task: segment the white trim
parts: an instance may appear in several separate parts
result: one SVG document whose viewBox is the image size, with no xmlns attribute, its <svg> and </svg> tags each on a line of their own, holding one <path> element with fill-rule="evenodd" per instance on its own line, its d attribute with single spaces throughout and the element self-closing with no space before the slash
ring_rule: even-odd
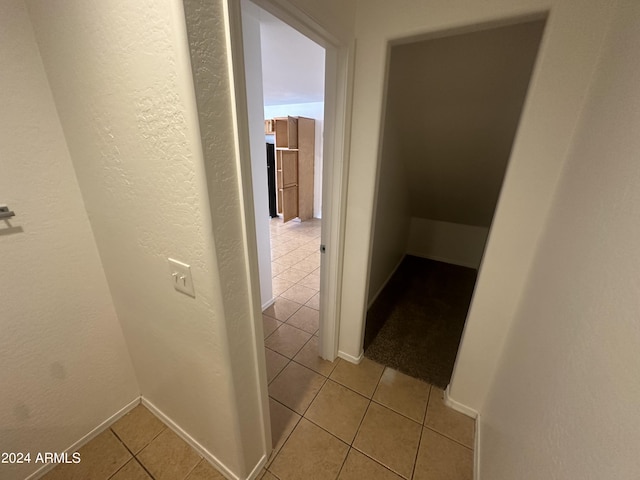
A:
<svg viewBox="0 0 640 480">
<path fill-rule="evenodd" d="M 351 355 L 341 351 L 338 351 L 338 357 L 356 365 L 360 363 L 364 357 L 364 351 L 361 351 L 358 357 L 355 357 Z"/>
<path fill-rule="evenodd" d="M 415 256 L 418 257 L 432 260 L 442 262 L 459 266 L 470 268 L 477 270 L 479 269 L 479 265 L 474 263 L 466 262 L 450 258 L 433 255 L 427 255 L 417 252 L 412 251 L 408 251 L 407 255 Z"/>
<path fill-rule="evenodd" d="M 477 411 L 465 405 L 458 402 L 450 397 L 450 385 L 448 385 L 444 392 L 444 403 L 449 407 L 465 415 L 474 419 L 478 418 L 479 415 Z"/>
<path fill-rule="evenodd" d="M 393 269 L 390 274 L 375 294 L 369 303 L 368 302 L 367 310 L 369 310 L 375 301 L 391 279 L 396 272 L 402 262 L 405 258 L 407 254 L 406 253 L 402 255 L 402 256 L 398 263 L 397 263 Z"/>
<path fill-rule="evenodd" d="M 448 385 L 444 392 L 444 403 L 449 407 L 461 413 L 474 419 L 475 423 L 474 451 L 473 476 L 474 480 L 480 480 L 480 438 L 481 440 L 480 430 L 481 426 L 480 415 L 477 411 L 452 399 L 449 394 L 450 390 L 450 385 Z"/>
<path fill-rule="evenodd" d="M 197 441 L 192 437 L 152 403 L 144 397 L 141 397 L 142 404 L 146 407 L 157 417 L 188 444 L 197 451 L 211 464 L 223 474 L 227 478 L 231 480 L 241 480 L 240 477 L 236 476 L 229 468 Z M 267 461 L 267 455 L 263 456 L 246 479 L 255 479 Z"/>
<path fill-rule="evenodd" d="M 262 312 L 263 312 L 268 308 L 275 303 L 275 297 L 272 297 L 269 301 L 265 302 L 262 306 Z"/>
<path fill-rule="evenodd" d="M 481 426 L 480 415 L 476 416 L 475 428 L 475 432 L 474 455 L 474 480 L 480 480 L 480 440 L 481 439 L 480 430 Z"/>
<path fill-rule="evenodd" d="M 100 434 L 142 402 L 141 401 L 141 397 L 137 397 L 107 419 L 101 423 L 69 447 L 63 451 L 66 453 L 71 453 L 76 451 Z M 54 463 L 48 463 L 39 468 L 37 471 L 28 476 L 25 480 L 34 480 L 41 477 L 46 473 L 50 471 L 58 465 Z"/>
</svg>

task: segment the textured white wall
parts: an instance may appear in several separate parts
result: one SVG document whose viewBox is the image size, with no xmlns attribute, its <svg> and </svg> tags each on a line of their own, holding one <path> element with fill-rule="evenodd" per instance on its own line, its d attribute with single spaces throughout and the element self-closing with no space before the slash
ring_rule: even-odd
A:
<svg viewBox="0 0 640 480">
<path fill-rule="evenodd" d="M 0 365 L 0 452 L 32 452 L 32 460 L 38 452 L 63 451 L 139 396 L 139 390 L 121 328 L 116 315 L 48 83 L 24 2 L 20 0 L 8 0 L 0 3 L 0 105 L 0 203 L 6 202 L 18 214 L 8 223 L 0 220 Z M 32 463 L 17 466 L 0 463 L 0 479 L 22 479 L 42 466 Z"/>
<path fill-rule="evenodd" d="M 445 262 L 476 269 L 480 266 L 489 230 L 487 227 L 482 227 L 431 220 L 422 218 L 412 217 L 407 245 L 408 254 Z"/>
<path fill-rule="evenodd" d="M 640 225 L 640 165 L 637 158 L 640 147 L 640 65 L 636 60 L 640 45 L 640 3 L 633 1 L 623 1 L 611 29 L 589 96 L 564 169 L 528 283 L 487 401 L 481 412 L 480 478 L 485 480 L 574 479 L 580 478 L 629 480 L 640 478 L 638 447 L 640 443 L 640 357 L 637 352 L 640 341 L 640 306 L 638 296 Z"/>
<path fill-rule="evenodd" d="M 248 0 L 243 0 L 242 5 L 242 19 L 244 63 L 246 74 L 247 105 L 249 116 L 251 166 L 256 232 L 258 262 L 260 281 L 261 305 L 264 311 L 273 301 L 271 258 L 271 244 L 270 237 L 266 150 L 264 138 L 264 123 L 262 53 L 260 31 L 261 9 Z"/>
<path fill-rule="evenodd" d="M 110 0 L 101 2 L 30 0 L 32 21 L 114 301 L 135 368 L 142 395 L 236 475 L 244 476 L 257 462 L 265 447 L 257 434 L 253 445 L 242 441 L 240 422 L 254 422 L 260 411 L 256 406 L 242 421 L 239 409 L 255 399 L 255 385 L 250 382 L 257 369 L 242 377 L 253 390 L 239 402 L 230 349 L 245 353 L 250 346 L 231 345 L 228 331 L 239 331 L 247 318 L 238 319 L 239 307 L 230 304 L 241 292 L 244 270 L 240 269 L 235 278 L 223 278 L 223 262 L 230 260 L 217 254 L 238 255 L 222 235 L 218 236 L 220 225 L 213 221 L 203 162 L 182 4 L 176 0 L 152 0 L 141 2 Z M 213 161 L 233 159 L 230 100 L 224 15 L 220 2 L 215 2 L 216 20 L 208 26 L 216 41 L 211 52 L 219 58 L 213 66 L 218 84 L 211 100 L 221 105 L 209 119 L 209 125 L 220 139 Z M 166 257 L 173 257 L 190 264 L 196 293 L 194 299 L 173 290 Z M 223 198 L 219 208 L 232 218 L 236 197 Z M 229 188 L 237 192 L 238 186 L 220 165 L 216 175 L 230 182 Z M 224 188 L 212 194 L 224 195 Z M 256 421 L 254 431 L 262 430 Z"/>
<path fill-rule="evenodd" d="M 314 166 L 314 191 L 313 214 L 315 218 L 322 218 L 322 212 L 323 150 L 324 102 L 314 102 L 312 103 L 264 106 L 265 119 L 283 116 L 302 116 L 315 119 L 315 143 Z M 320 73 L 324 82 L 324 68 Z"/>
<path fill-rule="evenodd" d="M 576 2 L 561 0 L 492 0 L 460 7 L 459 3 L 439 0 L 405 0 L 393 3 L 382 0 L 372 0 L 361 4 L 356 22 L 357 51 L 353 92 L 353 111 L 350 158 L 340 339 L 340 350 L 355 357 L 360 355 L 367 294 L 367 269 L 376 175 L 377 142 L 382 122 L 382 102 L 388 41 L 426 33 L 551 10 L 530 88 L 492 228 L 452 382 L 451 394 L 455 400 L 477 410 L 482 405 L 502 348 L 505 334 L 517 305 L 569 142 L 577 120 L 602 39 L 610 6 L 609 0 Z"/>
</svg>

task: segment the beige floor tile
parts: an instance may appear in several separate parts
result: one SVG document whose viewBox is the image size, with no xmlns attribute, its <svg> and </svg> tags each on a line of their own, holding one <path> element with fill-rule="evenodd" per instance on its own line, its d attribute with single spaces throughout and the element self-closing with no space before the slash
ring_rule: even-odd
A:
<svg viewBox="0 0 640 480">
<path fill-rule="evenodd" d="M 317 290 L 320 290 L 320 274 L 311 273 L 298 281 L 298 284 Z"/>
<path fill-rule="evenodd" d="M 271 251 L 271 260 L 274 261 L 286 254 L 290 252 L 291 250 L 290 248 L 286 248 L 284 245 L 280 244 L 281 245 L 276 245 L 272 246 Z"/>
<path fill-rule="evenodd" d="M 152 477 L 150 477 L 141 465 L 140 465 L 136 459 L 132 459 L 113 476 L 109 480 L 152 480 Z"/>
<path fill-rule="evenodd" d="M 135 454 L 141 450 L 167 427 L 146 408 L 142 405 L 139 405 L 120 419 L 111 427 L 115 433 L 126 446 Z"/>
<path fill-rule="evenodd" d="M 407 479 L 411 478 L 421 433 L 422 426 L 398 414 L 387 408 L 372 402 L 369 407 L 352 446 Z"/>
<path fill-rule="evenodd" d="M 307 301 L 305 305 L 309 307 L 314 309 L 319 310 L 320 298 L 320 293 L 316 293 L 309 301 Z"/>
<path fill-rule="evenodd" d="M 265 354 L 267 374 L 267 379 L 269 383 L 279 374 L 289 361 L 289 359 L 265 347 Z"/>
<path fill-rule="evenodd" d="M 266 309 L 263 313 L 268 316 L 276 319 L 282 322 L 284 322 L 300 308 L 301 308 L 302 304 L 298 303 L 282 298 L 277 298 L 273 304 Z"/>
<path fill-rule="evenodd" d="M 319 311 L 306 306 L 303 306 L 289 318 L 286 323 L 301 329 L 312 334 L 318 330 L 319 326 Z"/>
<path fill-rule="evenodd" d="M 294 283 L 280 278 L 275 276 L 272 280 L 272 291 L 274 296 L 279 296 L 290 288 L 295 285 Z M 305 302 L 300 302 L 303 303 Z"/>
<path fill-rule="evenodd" d="M 186 480 L 225 480 L 225 477 L 219 472 L 211 465 L 204 459 L 200 461 L 200 462 L 187 477 Z"/>
<path fill-rule="evenodd" d="M 313 371 L 294 362 L 290 362 L 269 386 L 269 395 L 275 399 L 298 413 L 302 415 L 311 403 L 321 388 L 326 378 Z"/>
<path fill-rule="evenodd" d="M 323 375 L 328 377 L 340 361 L 338 357 L 333 363 L 323 359 L 319 356 L 319 337 L 313 336 L 298 353 L 294 358 L 295 361 Z"/>
<path fill-rule="evenodd" d="M 473 476 L 473 451 L 427 428 L 424 428 L 415 468 L 414 477 L 415 480 L 472 480 Z"/>
<path fill-rule="evenodd" d="M 281 273 L 287 270 L 289 267 L 273 262 L 272 263 L 272 277 L 275 277 Z"/>
<path fill-rule="evenodd" d="M 444 402 L 444 391 L 436 387 L 432 387 L 424 425 L 470 448 L 473 448 L 475 433 L 475 420 L 446 406 Z"/>
<path fill-rule="evenodd" d="M 304 279 L 308 275 L 304 272 L 293 268 L 289 268 L 278 275 L 276 278 L 280 278 L 292 282 L 297 283 Z"/>
<path fill-rule="evenodd" d="M 354 449 L 351 449 L 339 476 L 337 480 L 402 480 L 402 478 L 378 463 Z"/>
<path fill-rule="evenodd" d="M 427 383 L 404 374 L 388 367 L 386 367 L 373 397 L 373 400 L 422 424 L 424 419 L 431 386 Z"/>
<path fill-rule="evenodd" d="M 201 457 L 185 442 L 172 431 L 167 428 L 136 456 L 137 458 L 154 477 L 157 480 L 181 480 L 185 478 L 201 460 Z"/>
<path fill-rule="evenodd" d="M 283 323 L 273 318 L 268 316 L 268 315 L 262 314 L 263 322 L 263 330 L 265 339 L 275 331 Z"/>
<path fill-rule="evenodd" d="M 360 364 L 356 365 L 346 361 L 341 361 L 336 367 L 332 373 L 330 378 L 371 399 L 379 380 L 385 367 L 367 358 L 363 358 Z"/>
<path fill-rule="evenodd" d="M 81 462 L 77 464 L 61 464 L 43 477 L 46 480 L 84 480 L 88 479 L 97 480 L 108 479 L 133 457 L 130 453 L 110 429 L 107 429 L 81 448 L 79 450 Z"/>
<path fill-rule="evenodd" d="M 261 479 L 262 480 L 279 480 L 274 475 L 267 471 L 266 471 L 264 475 Z"/>
<path fill-rule="evenodd" d="M 286 443 L 269 468 L 280 480 L 332 480 L 336 478 L 343 464 L 349 448 L 345 443 L 303 418 L 296 427 Z"/>
<path fill-rule="evenodd" d="M 319 240 L 314 239 L 309 241 L 308 241 L 296 249 L 297 250 L 302 252 L 306 252 L 309 254 L 314 253 L 319 251 Z"/>
<path fill-rule="evenodd" d="M 304 416 L 348 444 L 352 443 L 370 402 L 370 400 L 335 382 L 328 380 L 323 386 Z"/>
<path fill-rule="evenodd" d="M 296 253 L 292 252 L 288 253 L 277 258 L 274 262 L 284 265 L 288 267 L 291 267 L 300 262 L 306 259 L 310 255 L 305 252 L 300 252 Z M 291 242 L 292 245 L 298 245 L 298 242 Z"/>
<path fill-rule="evenodd" d="M 277 453 L 284 443 L 299 421 L 301 416 L 285 406 L 271 398 L 269 400 L 270 409 L 271 429 L 273 450 Z"/>
<path fill-rule="evenodd" d="M 265 346 L 289 358 L 293 358 L 310 338 L 312 335 L 297 328 L 286 324 L 283 324 L 265 340 Z"/>
<path fill-rule="evenodd" d="M 307 273 L 311 273 L 317 269 L 320 265 L 318 261 L 309 259 L 305 259 L 297 263 L 292 266 L 298 270 L 301 270 L 307 272 Z"/>
<path fill-rule="evenodd" d="M 297 303 L 304 304 L 306 302 L 318 292 L 315 290 L 298 284 L 294 284 L 289 288 L 284 291 L 280 294 L 281 297 L 292 301 Z"/>
</svg>

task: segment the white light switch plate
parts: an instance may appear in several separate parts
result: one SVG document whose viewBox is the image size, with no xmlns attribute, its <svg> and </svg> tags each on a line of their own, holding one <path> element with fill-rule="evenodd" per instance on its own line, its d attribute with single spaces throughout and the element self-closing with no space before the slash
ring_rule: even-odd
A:
<svg viewBox="0 0 640 480">
<path fill-rule="evenodd" d="M 171 280 L 175 289 L 195 298 L 194 286 L 190 269 L 190 265 L 184 263 L 174 259 L 168 258 L 170 270 Z"/>
</svg>

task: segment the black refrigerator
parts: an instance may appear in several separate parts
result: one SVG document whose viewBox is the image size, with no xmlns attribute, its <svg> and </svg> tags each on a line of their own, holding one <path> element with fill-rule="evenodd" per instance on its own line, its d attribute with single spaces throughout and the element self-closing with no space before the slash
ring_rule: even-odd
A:
<svg viewBox="0 0 640 480">
<path fill-rule="evenodd" d="M 267 165 L 267 173 L 269 208 L 269 213 L 271 218 L 274 218 L 278 216 L 277 212 L 276 197 L 276 186 L 275 177 L 276 173 L 275 160 L 275 147 L 273 143 L 266 143 Z"/>
</svg>

